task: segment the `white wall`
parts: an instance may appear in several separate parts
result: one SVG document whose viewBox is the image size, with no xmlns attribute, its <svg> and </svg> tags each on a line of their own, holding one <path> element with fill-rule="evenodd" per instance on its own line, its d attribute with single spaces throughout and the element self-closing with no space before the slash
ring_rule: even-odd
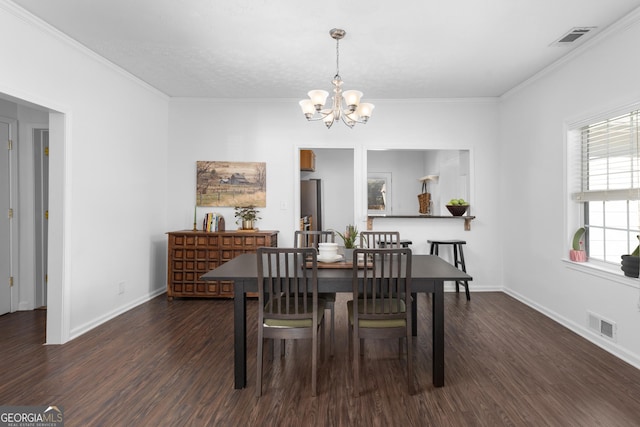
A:
<svg viewBox="0 0 640 427">
<path fill-rule="evenodd" d="M 497 105 L 495 100 L 462 100 L 376 101 L 376 114 L 367 125 L 350 129 L 339 123 L 328 131 L 322 123 L 306 123 L 295 100 L 257 101 L 194 99 L 175 98 L 170 101 L 168 225 L 173 230 L 192 228 L 195 197 L 195 165 L 197 160 L 244 161 L 263 161 L 267 163 L 267 205 L 258 224 L 261 229 L 280 230 L 279 241 L 280 246 L 293 245 L 293 232 L 298 226 L 298 213 L 294 195 L 299 191 L 297 163 L 298 147 L 350 148 L 354 150 L 354 176 L 355 222 L 360 229 L 366 229 L 366 149 L 374 148 L 469 149 L 474 160 L 471 170 L 474 175 L 471 202 L 477 219 L 472 222 L 471 231 L 465 231 L 460 219 L 376 219 L 373 227 L 379 229 L 399 229 L 402 237 L 413 240 L 413 250 L 419 253 L 428 253 L 427 239 L 463 239 L 467 241 L 465 252 L 468 270 L 474 276 L 473 289 L 499 289 L 502 265 L 499 248 L 501 228 L 498 221 L 499 202 L 498 198 Z M 233 222 L 233 208 L 215 209 L 225 215 L 228 224 Z M 407 184 L 414 186 L 416 196 L 420 189 L 415 180 Z M 198 210 L 198 222 L 207 209 Z"/>
<path fill-rule="evenodd" d="M 530 304 L 640 368 L 640 338 L 639 281 L 622 277 L 618 267 L 614 266 L 615 273 L 609 274 L 566 262 L 570 239 L 578 224 L 577 208 L 565 190 L 566 169 L 565 154 L 565 137 L 567 124 L 635 102 L 640 102 L 640 56 L 636 54 L 640 37 L 639 13 L 635 13 L 619 24 L 622 30 L 578 51 L 576 55 L 504 97 L 500 105 L 501 203 L 503 208 L 498 211 L 503 230 L 504 284 L 512 295 Z M 587 311 L 617 323 L 617 344 L 603 339 L 587 328 Z"/>
<path fill-rule="evenodd" d="M 51 172 L 49 301 L 46 340 L 51 343 L 66 341 L 166 289 L 166 194 L 168 99 L 163 95 L 36 20 L 11 3 L 0 0 L 0 38 L 3 42 L 3 65 L 0 69 L 0 95 L 18 103 L 28 102 L 53 112 L 50 117 L 51 130 L 50 151 Z M 125 294 L 118 294 L 120 281 L 125 283 Z"/>
</svg>

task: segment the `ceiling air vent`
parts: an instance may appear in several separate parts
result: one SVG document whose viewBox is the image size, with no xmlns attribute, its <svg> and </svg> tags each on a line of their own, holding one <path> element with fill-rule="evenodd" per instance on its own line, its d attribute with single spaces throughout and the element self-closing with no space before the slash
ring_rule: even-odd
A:
<svg viewBox="0 0 640 427">
<path fill-rule="evenodd" d="M 551 44 L 551 46 L 568 46 L 572 44 L 585 35 L 597 28 L 598 27 L 575 27 Z"/>
</svg>

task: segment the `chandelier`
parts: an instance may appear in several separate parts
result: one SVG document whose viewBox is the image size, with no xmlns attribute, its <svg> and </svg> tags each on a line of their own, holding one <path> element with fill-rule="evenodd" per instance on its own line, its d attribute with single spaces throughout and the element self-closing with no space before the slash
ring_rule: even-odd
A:
<svg viewBox="0 0 640 427">
<path fill-rule="evenodd" d="M 361 91 L 353 90 L 342 91 L 343 82 L 339 74 L 339 41 L 347 34 L 344 30 L 334 28 L 329 32 L 332 38 L 336 40 L 336 73 L 332 82 L 334 86 L 331 106 L 325 109 L 324 106 L 329 93 L 323 90 L 312 90 L 308 92 L 309 99 L 302 100 L 299 103 L 307 120 L 312 121 L 323 120 L 327 128 L 331 127 L 335 121 L 342 120 L 347 126 L 351 128 L 357 123 L 367 123 L 375 106 L 369 103 L 361 103 L 360 99 L 363 95 Z"/>
</svg>

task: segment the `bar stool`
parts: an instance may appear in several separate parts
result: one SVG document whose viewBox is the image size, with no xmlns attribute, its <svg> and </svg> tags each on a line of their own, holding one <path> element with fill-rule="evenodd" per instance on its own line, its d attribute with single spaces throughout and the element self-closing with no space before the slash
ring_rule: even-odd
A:
<svg viewBox="0 0 640 427">
<path fill-rule="evenodd" d="M 466 273 L 466 268 L 463 251 L 463 246 L 467 242 L 463 240 L 427 240 L 430 245 L 430 254 L 439 256 L 439 245 L 451 245 L 453 248 L 453 263 L 455 267 L 460 269 Z M 459 293 L 459 285 L 461 284 L 465 287 L 466 299 L 470 302 L 470 295 L 468 281 L 464 280 L 465 281 L 455 281 L 456 287 L 456 292 Z"/>
<path fill-rule="evenodd" d="M 393 247 L 392 242 L 384 241 L 379 241 L 378 244 L 380 248 Z M 401 240 L 400 239 L 399 244 L 402 248 L 408 248 L 412 243 L 412 241 L 408 240 Z"/>
</svg>

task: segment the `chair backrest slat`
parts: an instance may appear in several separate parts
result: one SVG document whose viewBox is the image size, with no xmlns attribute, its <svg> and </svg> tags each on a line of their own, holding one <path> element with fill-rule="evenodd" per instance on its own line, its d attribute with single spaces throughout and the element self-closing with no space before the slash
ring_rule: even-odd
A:
<svg viewBox="0 0 640 427">
<path fill-rule="evenodd" d="M 318 250 L 318 243 L 335 243 L 335 232 L 331 231 L 302 230 L 301 230 L 296 230 L 294 238 L 294 247 L 312 247 Z"/>
<path fill-rule="evenodd" d="M 379 248 L 397 248 L 401 247 L 400 240 L 400 234 L 396 231 L 362 231 L 360 234 L 360 248 L 368 248 L 372 249 Z"/>
<path fill-rule="evenodd" d="M 353 270 L 353 295 L 354 301 L 358 301 L 361 306 L 359 310 L 354 310 L 354 318 L 375 320 L 390 319 L 405 319 L 410 320 L 410 312 L 409 308 L 411 289 L 411 248 L 395 248 L 373 249 L 361 248 L 354 251 L 354 259 L 362 259 L 362 263 L 354 263 Z"/>
<path fill-rule="evenodd" d="M 317 252 L 315 248 L 283 248 L 261 247 L 257 249 L 258 293 L 261 319 L 269 318 L 280 319 L 286 318 L 297 319 L 309 319 L 316 315 L 313 307 L 317 305 Z"/>
</svg>

